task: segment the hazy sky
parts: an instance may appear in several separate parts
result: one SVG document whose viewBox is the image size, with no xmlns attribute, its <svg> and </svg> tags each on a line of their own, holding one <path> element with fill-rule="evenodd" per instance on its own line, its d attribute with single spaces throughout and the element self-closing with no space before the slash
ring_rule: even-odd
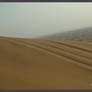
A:
<svg viewBox="0 0 92 92">
<path fill-rule="evenodd" d="M 66 31 L 73 30 L 81 28 L 83 28 L 87 27 L 92 26 L 92 3 L 0 3 L 0 36 L 23 37 L 34 37 L 41 36 L 54 33 Z"/>
</svg>

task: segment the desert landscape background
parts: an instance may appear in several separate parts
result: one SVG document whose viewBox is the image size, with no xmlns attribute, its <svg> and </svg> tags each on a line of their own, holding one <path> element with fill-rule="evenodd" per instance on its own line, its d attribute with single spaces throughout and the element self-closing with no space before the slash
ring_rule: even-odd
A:
<svg viewBox="0 0 92 92">
<path fill-rule="evenodd" d="M 10 89 L 22 89 L 41 89 L 39 90 L 46 89 L 44 90 L 53 89 L 61 89 L 59 90 L 66 89 L 77 89 L 75 90 L 81 89 L 85 89 L 92 90 L 92 19 L 91 21 L 92 13 L 92 3 L 0 3 L 0 89 L 5 89 L 3 90 Z"/>
<path fill-rule="evenodd" d="M 18 38 L 4 37 L 0 37 L 0 89 L 92 89 L 92 43 L 90 42 L 71 41 L 67 40 L 48 40 L 30 39 Z"/>
</svg>

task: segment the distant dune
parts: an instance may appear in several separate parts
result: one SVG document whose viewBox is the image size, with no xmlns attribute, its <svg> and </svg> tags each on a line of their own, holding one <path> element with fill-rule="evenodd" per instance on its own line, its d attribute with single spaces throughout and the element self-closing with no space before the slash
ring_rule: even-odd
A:
<svg viewBox="0 0 92 92">
<path fill-rule="evenodd" d="M 70 40 L 83 41 L 87 41 L 92 42 L 92 27 L 87 27 L 89 28 L 85 28 L 77 30 L 76 30 L 65 32 L 61 33 L 63 32 L 59 33 L 56 33 L 54 34 L 41 37 L 39 37 L 39 39 L 43 39 L 54 40 Z"/>
<path fill-rule="evenodd" d="M 92 43 L 90 42 L 71 41 L 65 40 L 44 40 L 28 39 L 16 38 L 0 37 L 0 89 L 92 89 Z"/>
</svg>

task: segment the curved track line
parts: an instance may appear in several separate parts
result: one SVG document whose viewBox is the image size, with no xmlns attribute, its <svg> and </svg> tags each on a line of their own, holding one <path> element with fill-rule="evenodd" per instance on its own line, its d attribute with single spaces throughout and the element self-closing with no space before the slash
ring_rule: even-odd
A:
<svg viewBox="0 0 92 92">
<path fill-rule="evenodd" d="M 84 46 L 89 48 L 92 49 L 92 42 L 86 42 L 84 43 L 84 42 L 80 42 L 78 41 L 76 42 L 76 44 L 81 45 L 81 46 Z M 72 43 L 73 44 L 74 43 L 75 44 L 75 42 L 74 41 L 70 41 L 70 43 Z M 67 41 L 66 41 L 67 42 Z M 69 41 L 68 42 L 69 42 Z"/>
<path fill-rule="evenodd" d="M 82 63 L 84 63 L 89 65 L 92 65 L 92 61 L 91 60 L 83 57 L 79 57 L 77 55 L 75 55 L 69 52 L 67 52 L 67 50 L 64 50 L 64 48 L 58 48 L 58 47 L 56 47 L 50 44 L 50 43 L 49 44 L 48 43 L 46 44 L 46 41 L 45 42 L 40 41 L 40 44 L 39 41 L 36 41 L 36 45 L 38 45 L 41 46 L 42 43 L 42 46 L 44 46 L 44 48 L 48 48 L 49 45 L 49 49 L 53 51 L 53 50 L 57 50 L 55 52 L 59 52 L 62 55 L 62 54 L 60 50 L 62 50 L 63 53 L 63 55 L 66 55 L 66 57 L 71 58 L 78 61 Z M 27 44 L 30 44 L 30 43 L 27 43 Z M 79 60 L 78 58 L 80 58 Z M 25 41 L 28 42 L 28 41 Z M 84 60 L 86 60 L 84 61 Z M 38 43 L 38 44 L 37 43 Z M 46 46 L 47 45 L 47 46 Z M 83 62 L 82 62 L 83 61 Z"/>
<path fill-rule="evenodd" d="M 39 40 L 39 42 L 42 42 L 46 44 L 50 45 L 57 48 L 62 50 L 62 49 L 68 52 L 72 53 L 79 56 L 81 55 L 82 57 L 84 57 L 84 58 L 92 59 L 92 55 L 89 53 L 82 50 L 79 50 L 80 49 L 72 48 L 72 47 L 69 47 L 62 44 L 58 44 L 58 43 L 51 41 L 48 40 L 48 41 Z M 38 42 L 38 40 L 33 40 Z M 70 50 L 73 49 L 74 51 Z M 81 55 L 81 54 L 84 54 L 84 55 Z M 88 57 L 85 56 L 88 55 Z M 77 52 L 76 54 L 75 52 Z M 27 41 L 28 42 L 28 40 Z M 59 45 L 57 46 L 57 45 Z M 74 52 L 74 51 L 76 51 Z M 82 53 L 80 54 L 80 53 Z M 26 41 L 26 40 L 25 40 Z M 29 41 L 30 42 L 30 41 Z M 56 44 L 57 44 L 57 45 Z M 80 55 L 79 55 L 80 54 Z M 90 56 L 91 55 L 91 56 Z"/>
<path fill-rule="evenodd" d="M 57 42 L 56 43 L 68 46 L 74 48 L 88 52 L 88 53 L 92 53 L 92 50 L 89 49 L 84 47 L 83 45 L 83 48 L 78 45 L 73 45 L 75 44 L 72 45 L 68 43 L 61 41 L 63 42 L 56 40 L 58 41 L 53 40 L 53 42 Z M 52 41 L 51 39 L 50 41 Z"/>
<path fill-rule="evenodd" d="M 23 42 L 19 40 L 13 39 L 5 39 L 3 40 L 8 40 L 10 42 L 19 44 L 26 47 L 31 48 L 31 45 L 33 45 L 33 47 L 35 46 L 37 50 L 38 48 L 38 50 L 41 49 L 46 53 L 46 52 L 52 55 L 57 56 L 61 59 L 64 60 L 63 59 L 68 62 L 70 61 L 71 62 L 85 69 L 91 70 L 92 72 L 92 67 L 82 63 L 76 62 L 75 61 L 71 59 L 72 60 L 67 59 L 66 56 L 63 56 L 55 54 L 57 52 L 54 53 L 51 51 L 45 48 L 39 47 L 41 46 L 34 45 L 35 44 L 28 45 L 26 42 L 26 44 Z M 15 40 L 16 40 L 16 41 L 15 42 Z M 61 58 L 61 57 L 62 57 L 63 58 Z"/>
<path fill-rule="evenodd" d="M 64 49 L 66 51 L 74 54 L 78 56 L 81 56 L 88 59 L 92 59 L 92 55 L 89 53 L 82 50 L 76 49 L 76 48 L 73 48 L 62 44 L 58 44 L 59 43 L 53 42 L 53 41 L 46 41 L 49 42 L 49 44 L 52 44 L 54 45 L 57 44 L 55 47 L 57 47 L 57 48 L 62 49 L 62 47 L 66 49 Z M 57 45 L 59 45 L 59 47 Z M 71 49 L 73 49 L 71 50 Z M 74 50 L 72 51 L 72 50 Z"/>
<path fill-rule="evenodd" d="M 80 45 L 86 47 L 90 47 L 88 48 L 92 49 L 92 42 L 85 42 L 87 41 L 84 42 L 80 41 L 82 42 L 78 41 L 68 40 L 53 40 L 56 41 L 60 41 L 65 42 L 63 41 L 68 42 L 72 44 L 75 44 L 76 42 L 76 45 Z"/>
<path fill-rule="evenodd" d="M 46 48 L 44 48 L 40 46 L 40 48 L 44 49 L 50 51 L 51 51 L 51 48 L 50 49 L 50 50 L 49 50 Z M 60 54 L 62 53 L 56 52 L 51 52 L 54 53 Z M 62 56 L 69 58 L 71 58 L 64 55 Z M 35 45 L 38 47 L 38 44 Z M 72 57 L 71 59 L 73 60 Z M 26 44 L 28 44 L 27 42 Z M 32 45 L 32 44 L 31 43 L 31 45 Z M 84 62 L 83 61 L 83 63 L 84 63 Z"/>
</svg>

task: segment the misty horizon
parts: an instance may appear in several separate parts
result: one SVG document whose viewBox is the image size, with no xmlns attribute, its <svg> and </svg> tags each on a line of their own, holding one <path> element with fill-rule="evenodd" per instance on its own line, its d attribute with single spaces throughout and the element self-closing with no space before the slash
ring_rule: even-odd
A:
<svg viewBox="0 0 92 92">
<path fill-rule="evenodd" d="M 92 3 L 0 3 L 0 36 L 18 37 L 30 38 L 34 38 L 47 35 L 63 32 L 67 32 L 73 30 L 78 30 L 83 28 L 92 27 L 92 23 L 91 19 L 92 13 L 91 11 L 92 7 Z"/>
</svg>

